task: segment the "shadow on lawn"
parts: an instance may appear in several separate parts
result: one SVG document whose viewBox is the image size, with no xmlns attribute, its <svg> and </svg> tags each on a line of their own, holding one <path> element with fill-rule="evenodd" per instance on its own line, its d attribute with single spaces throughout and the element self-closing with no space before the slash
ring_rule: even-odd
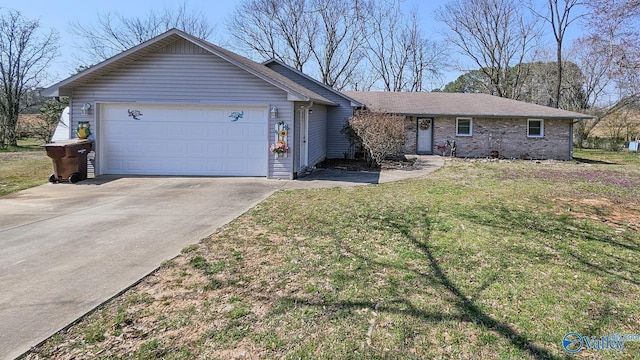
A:
<svg viewBox="0 0 640 360">
<path fill-rule="evenodd" d="M 369 263 L 385 267 L 390 266 L 399 268 L 404 271 L 412 271 L 431 287 L 441 287 L 453 297 L 452 301 L 459 314 L 448 314 L 426 311 L 415 306 L 408 300 L 401 298 L 379 303 L 368 301 L 338 301 L 334 302 L 316 301 L 295 297 L 289 297 L 282 300 L 300 305 L 317 307 L 322 309 L 361 308 L 365 307 L 376 311 L 407 315 L 431 322 L 450 321 L 454 320 L 478 325 L 498 334 L 514 347 L 526 353 L 536 359 L 551 359 L 555 358 L 548 350 L 531 342 L 512 327 L 487 314 L 467 295 L 453 283 L 439 264 L 429 243 L 431 226 L 427 211 L 421 207 L 412 209 L 402 209 L 402 213 L 412 210 L 422 224 L 412 224 L 406 221 L 406 217 L 399 213 L 395 214 L 391 211 L 383 214 L 377 219 L 379 228 L 393 231 L 403 236 L 424 255 L 428 271 L 415 269 L 404 266 L 391 265 L 358 255 L 354 255 L 365 260 Z M 412 232 L 414 225 L 424 229 L 423 236 L 419 239 L 414 236 Z M 341 243 L 350 253 L 355 254 L 346 243 Z"/>
<path fill-rule="evenodd" d="M 629 236 L 619 236 L 615 238 L 602 229 L 590 226 L 584 221 L 564 215 L 557 215 L 550 213 L 538 213 L 516 209 L 511 209 L 503 205 L 492 206 L 488 205 L 481 205 L 470 211 L 459 211 L 462 217 L 473 223 L 510 232 L 518 232 L 525 234 L 534 231 L 546 236 L 560 236 L 564 238 L 571 236 L 587 241 L 598 242 L 634 252 L 640 252 L 640 242 Z"/>
<path fill-rule="evenodd" d="M 569 253 L 571 254 L 567 254 L 572 257 L 576 261 L 581 264 L 585 267 L 589 268 L 594 271 L 603 275 L 606 275 L 618 278 L 620 280 L 628 282 L 638 286 L 640 286 L 640 282 L 620 274 L 614 272 L 608 269 L 603 266 L 596 264 L 585 259 L 581 256 Z M 584 270 L 582 269 L 575 269 L 578 270 Z"/>
<path fill-rule="evenodd" d="M 532 260 L 536 258 L 540 262 L 554 261 L 556 253 L 560 253 L 565 262 L 563 265 L 576 271 L 585 272 L 594 272 L 636 285 L 640 285 L 640 280 L 633 275 L 640 274 L 640 266 L 636 259 L 640 256 L 640 239 L 630 231 L 620 234 L 614 234 L 613 229 L 609 232 L 603 227 L 596 227 L 585 221 L 562 215 L 528 212 L 516 209 L 510 209 L 503 205 L 495 206 L 484 205 L 476 208 L 472 211 L 460 211 L 462 217 L 471 222 L 487 227 L 491 227 L 506 233 L 519 233 L 529 237 L 532 232 L 536 234 L 536 241 L 542 242 L 551 252 L 537 251 L 534 255 L 531 248 L 514 246 L 510 251 L 518 252 Z M 630 252 L 634 255 L 628 256 L 619 256 Z"/>
<path fill-rule="evenodd" d="M 420 249 L 425 256 L 437 282 L 455 296 L 456 306 L 461 313 L 460 318 L 461 321 L 469 322 L 479 324 L 487 329 L 495 331 L 517 348 L 527 353 L 537 359 L 547 359 L 555 357 L 545 349 L 530 342 L 509 325 L 501 322 L 485 313 L 451 281 L 442 269 L 428 244 L 430 236 L 427 232 L 424 239 L 418 239 L 411 234 L 411 230 L 407 224 L 388 221 L 389 225 L 394 227 L 405 237 L 413 243 L 416 247 Z M 429 222 L 426 212 L 423 215 L 423 221 Z M 430 224 L 426 223 L 426 228 L 431 229 Z"/>
<path fill-rule="evenodd" d="M 619 163 L 611 162 L 600 160 L 598 160 L 583 158 L 574 157 L 573 160 L 576 161 L 580 163 L 593 164 L 612 165 L 622 165 Z"/>
</svg>

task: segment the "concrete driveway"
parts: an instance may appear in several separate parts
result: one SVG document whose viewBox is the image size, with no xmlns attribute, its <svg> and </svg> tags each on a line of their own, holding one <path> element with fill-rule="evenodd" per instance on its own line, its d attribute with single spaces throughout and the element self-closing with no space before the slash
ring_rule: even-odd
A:
<svg viewBox="0 0 640 360">
<path fill-rule="evenodd" d="M 419 169 L 412 171 L 354 172 L 336 171 L 317 171 L 299 181 L 269 180 L 262 178 L 103 177 L 74 184 L 48 184 L 0 198 L 0 359 L 13 359 L 152 272 L 165 260 L 173 258 L 186 246 L 198 242 L 264 199 L 277 189 L 299 189 L 374 184 L 424 176 L 443 165 L 442 157 L 421 157 Z"/>
<path fill-rule="evenodd" d="M 49 184 L 0 198 L 0 359 L 13 359 L 57 331 L 154 270 L 163 261 L 174 257 L 184 247 L 212 234 L 218 228 L 257 204 L 277 189 L 285 185 L 287 181 L 244 178 L 174 178 L 154 177 L 128 178 L 103 177 L 75 184 Z"/>
</svg>

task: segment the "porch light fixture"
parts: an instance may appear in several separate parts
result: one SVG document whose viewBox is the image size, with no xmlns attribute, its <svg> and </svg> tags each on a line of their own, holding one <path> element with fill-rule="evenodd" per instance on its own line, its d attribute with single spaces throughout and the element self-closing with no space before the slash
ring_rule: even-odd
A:
<svg viewBox="0 0 640 360">
<path fill-rule="evenodd" d="M 277 107 L 273 106 L 270 111 L 270 115 L 272 119 L 276 119 L 278 114 L 276 113 L 278 112 Z"/>
<path fill-rule="evenodd" d="M 84 115 L 89 115 L 90 113 L 91 108 L 91 104 L 87 103 L 86 103 L 82 106 L 81 110 L 81 114 Z"/>
</svg>

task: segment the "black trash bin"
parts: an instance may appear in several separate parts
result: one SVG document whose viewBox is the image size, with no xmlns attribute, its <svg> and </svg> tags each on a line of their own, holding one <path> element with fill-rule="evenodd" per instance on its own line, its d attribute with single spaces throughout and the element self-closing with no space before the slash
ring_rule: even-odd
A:
<svg viewBox="0 0 640 360">
<path fill-rule="evenodd" d="M 47 154 L 53 161 L 53 169 L 54 173 L 49 176 L 49 181 L 53 183 L 65 180 L 74 183 L 83 180 L 87 178 L 87 155 L 92 149 L 93 144 L 91 140 L 81 139 L 75 139 L 73 140 L 63 141 L 45 144 Z"/>
</svg>

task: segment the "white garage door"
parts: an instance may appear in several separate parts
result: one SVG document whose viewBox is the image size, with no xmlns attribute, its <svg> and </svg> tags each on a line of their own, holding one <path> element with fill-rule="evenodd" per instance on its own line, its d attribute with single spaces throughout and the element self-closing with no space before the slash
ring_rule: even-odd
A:
<svg viewBox="0 0 640 360">
<path fill-rule="evenodd" d="M 267 123 L 267 107 L 253 107 L 239 106 L 227 107 L 209 106 L 122 104 L 105 104 L 101 106 L 99 131 L 100 147 L 100 173 L 107 174 L 173 175 L 267 176 L 267 152 L 268 148 Z"/>
</svg>

